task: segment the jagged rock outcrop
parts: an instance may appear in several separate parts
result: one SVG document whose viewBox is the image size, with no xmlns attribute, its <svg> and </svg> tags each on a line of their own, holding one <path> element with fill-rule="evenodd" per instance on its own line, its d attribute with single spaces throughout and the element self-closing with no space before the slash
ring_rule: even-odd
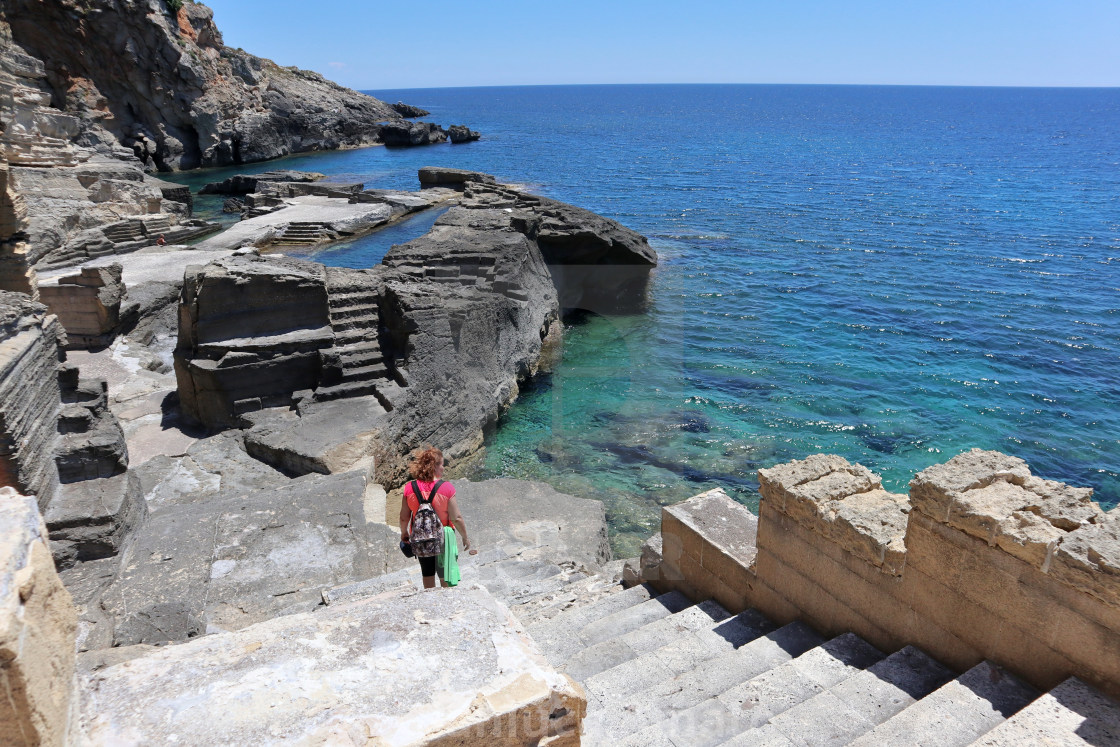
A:
<svg viewBox="0 0 1120 747">
<path fill-rule="evenodd" d="M 0 295 L 0 476 L 2 484 L 16 487 L 22 494 L 35 496 L 41 509 L 45 509 L 56 492 L 60 477 L 54 459 L 57 440 L 57 419 L 61 404 L 57 373 L 64 332 L 56 317 L 48 314 L 45 307 L 32 301 L 24 294 L 2 291 Z"/>
<path fill-rule="evenodd" d="M 215 194 L 244 195 L 257 192 L 265 191 L 262 187 L 263 182 L 314 182 L 325 178 L 325 174 L 288 170 L 277 170 L 253 174 L 238 174 L 219 182 L 208 183 L 199 190 L 199 194 Z"/>
<path fill-rule="evenodd" d="M 382 126 L 380 136 L 383 143 L 389 146 L 412 146 L 446 142 L 447 132 L 437 125 L 432 123 L 403 121 L 387 122 Z"/>
<path fill-rule="evenodd" d="M 382 121 L 399 121 L 400 115 L 384 102 L 334 84 L 317 73 L 286 67 L 224 45 L 209 7 L 188 1 L 175 12 L 163 0 L 61 0 L 47 4 L 32 0 L 2 0 L 0 13 L 11 26 L 13 39 L 31 56 L 47 62 L 45 77 L 55 106 L 111 133 L 151 169 L 170 170 L 261 161 L 292 153 L 381 143 Z"/>
<path fill-rule="evenodd" d="M 392 109 L 403 117 L 408 118 L 416 118 L 430 115 L 430 112 L 424 109 L 398 101 L 389 105 Z"/>
<path fill-rule="evenodd" d="M 180 229 L 176 224 L 191 213 L 190 189 L 147 177 L 138 161 L 100 126 L 83 121 L 79 116 L 53 108 L 46 66 L 12 39 L 8 24 L 0 17 L 0 240 L 0 284 L 7 289 L 34 293 L 35 265 L 67 265 L 95 256 L 132 251 L 153 242 L 160 233 L 181 238 L 198 232 Z"/>
<path fill-rule="evenodd" d="M 451 125 L 447 131 L 449 138 L 452 144 L 475 141 L 479 140 L 481 136 L 479 132 L 471 130 L 466 125 Z"/>
<path fill-rule="evenodd" d="M 60 364 L 65 336 L 55 316 L 22 294 L 0 291 L 0 481 L 36 498 L 53 538 L 51 550 L 61 568 L 80 560 L 116 555 L 127 532 L 143 520 L 146 510 L 137 480 L 127 472 L 128 458 L 124 435 L 116 417 L 108 409 L 106 382 L 98 379 L 81 379 L 77 368 Z"/>
</svg>

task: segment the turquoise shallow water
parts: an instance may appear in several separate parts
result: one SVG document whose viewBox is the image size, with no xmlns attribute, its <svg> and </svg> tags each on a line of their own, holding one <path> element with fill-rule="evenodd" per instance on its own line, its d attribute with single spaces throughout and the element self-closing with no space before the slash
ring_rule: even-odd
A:
<svg viewBox="0 0 1120 747">
<path fill-rule="evenodd" d="M 379 96 L 424 106 L 440 124 L 466 122 L 485 135 L 479 143 L 400 150 L 377 148 L 299 157 L 243 169 L 303 168 L 379 187 L 416 188 L 416 168 L 432 164 L 484 170 L 615 218 L 646 235 L 660 254 L 647 315 L 569 318 L 563 366 L 529 386 L 488 443 L 483 473 L 547 480 L 562 490 L 605 500 L 617 553 L 629 554 L 657 527 L 659 506 L 720 485 L 746 504 L 757 503 L 756 469 L 819 451 L 835 452 L 881 473 L 888 487 L 902 491 L 913 473 L 971 447 L 999 449 L 1024 458 L 1038 475 L 1095 488 L 1099 500 L 1112 506 L 1120 496 L 1120 91 L 1112 89 L 1005 89 L 814 86 L 583 86 L 392 91 Z M 315 257 L 334 264 L 370 266 L 391 246 L 427 230 L 419 219 Z M 196 185 L 222 175 L 212 171 L 188 176 Z"/>
</svg>

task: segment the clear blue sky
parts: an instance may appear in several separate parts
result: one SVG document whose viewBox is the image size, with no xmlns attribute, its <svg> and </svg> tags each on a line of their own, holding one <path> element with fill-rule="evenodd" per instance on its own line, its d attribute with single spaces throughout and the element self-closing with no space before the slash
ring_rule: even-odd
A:
<svg viewBox="0 0 1120 747">
<path fill-rule="evenodd" d="M 226 44 L 281 63 L 313 70 L 355 89 L 586 83 L 806 83 L 1085 86 L 1120 86 L 1120 0 L 690 0 L 505 1 L 403 3 L 377 0 L 209 0 Z"/>
</svg>

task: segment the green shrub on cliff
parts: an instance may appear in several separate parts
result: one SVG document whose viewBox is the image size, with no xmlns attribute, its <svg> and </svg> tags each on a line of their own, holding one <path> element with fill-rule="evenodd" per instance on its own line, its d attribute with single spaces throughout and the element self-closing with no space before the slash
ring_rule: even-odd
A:
<svg viewBox="0 0 1120 747">
<path fill-rule="evenodd" d="M 166 0 L 166 3 L 173 15 L 177 15 L 181 9 L 184 3 L 184 0 Z"/>
</svg>

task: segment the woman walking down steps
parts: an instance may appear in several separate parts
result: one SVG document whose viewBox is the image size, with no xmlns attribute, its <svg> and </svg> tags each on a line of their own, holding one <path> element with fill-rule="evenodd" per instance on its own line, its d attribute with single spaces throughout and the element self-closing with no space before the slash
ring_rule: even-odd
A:
<svg viewBox="0 0 1120 747">
<path fill-rule="evenodd" d="M 413 525 L 422 502 L 430 502 L 443 527 L 455 530 L 462 535 L 463 549 L 473 555 L 477 554 L 477 549 L 472 548 L 465 526 L 464 520 L 456 502 L 454 486 L 449 482 L 441 481 L 445 462 L 441 450 L 434 447 L 427 447 L 413 453 L 413 459 L 409 466 L 409 473 L 414 479 L 405 484 L 400 515 L 401 542 L 411 544 Z M 439 556 L 422 557 L 418 556 L 424 589 L 435 588 L 435 579 L 438 571 L 442 587 L 457 584 L 457 578 L 445 578 L 444 563 L 437 563 Z M 447 539 L 443 552 L 455 554 L 456 548 L 447 544 L 455 534 L 444 532 Z"/>
</svg>

